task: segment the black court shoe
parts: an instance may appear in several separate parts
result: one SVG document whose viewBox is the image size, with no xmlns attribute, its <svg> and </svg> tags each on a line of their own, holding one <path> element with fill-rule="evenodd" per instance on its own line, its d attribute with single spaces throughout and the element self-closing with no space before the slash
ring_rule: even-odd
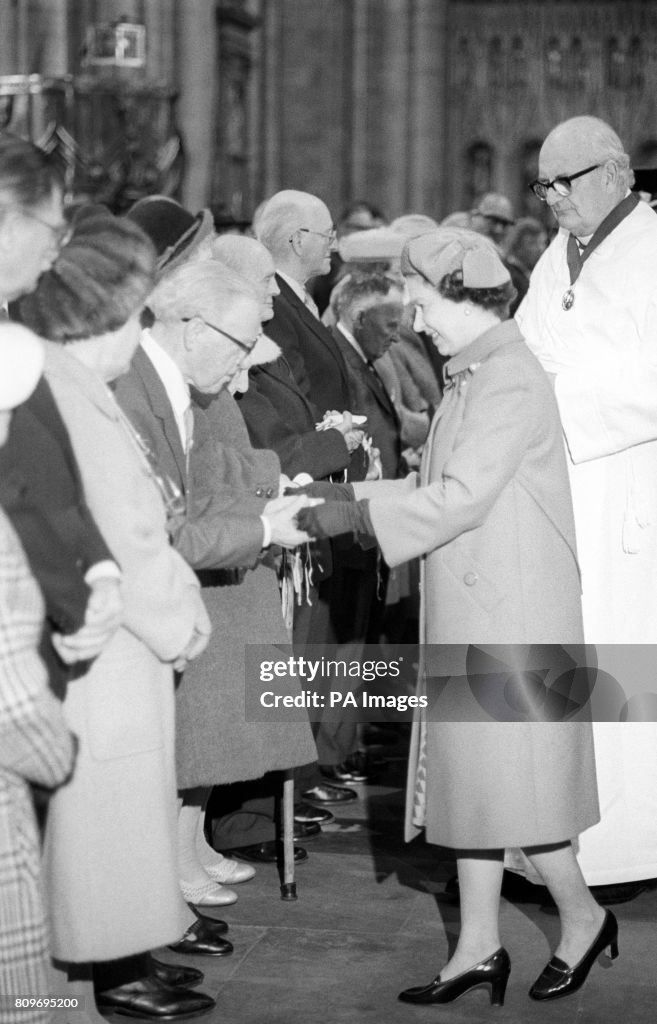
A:
<svg viewBox="0 0 657 1024">
<path fill-rule="evenodd" d="M 571 969 L 560 957 L 553 956 L 530 990 L 529 995 L 534 1000 L 544 1001 L 563 997 L 575 992 L 584 984 L 594 963 L 601 952 L 608 946 L 611 959 L 615 959 L 619 956 L 618 943 L 618 923 L 613 913 L 607 909 L 603 923 L 594 941 L 577 965 Z"/>
<path fill-rule="evenodd" d="M 426 986 L 410 988 L 401 992 L 399 996 L 400 1001 L 416 1004 L 439 1004 L 453 1001 L 472 989 L 486 985 L 490 985 L 490 1000 L 493 1005 L 503 1006 L 506 988 L 511 968 L 509 953 L 501 946 L 495 953 L 466 971 L 444 982 L 438 976 Z"/>
</svg>

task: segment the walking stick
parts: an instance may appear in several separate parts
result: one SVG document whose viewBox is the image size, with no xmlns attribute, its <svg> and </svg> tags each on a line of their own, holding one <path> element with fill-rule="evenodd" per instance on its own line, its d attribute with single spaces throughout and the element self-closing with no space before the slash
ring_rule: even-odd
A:
<svg viewBox="0 0 657 1024">
<path fill-rule="evenodd" d="M 294 849 L 294 782 L 292 770 L 288 770 L 284 772 L 283 791 L 283 882 L 280 888 L 281 892 L 281 899 L 285 901 L 292 901 L 297 899 L 295 876 Z"/>
</svg>

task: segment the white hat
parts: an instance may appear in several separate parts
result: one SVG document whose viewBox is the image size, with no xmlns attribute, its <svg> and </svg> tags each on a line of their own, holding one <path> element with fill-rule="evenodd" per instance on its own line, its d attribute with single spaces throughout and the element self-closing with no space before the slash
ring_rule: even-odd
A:
<svg viewBox="0 0 657 1024">
<path fill-rule="evenodd" d="M 10 410 L 25 401 L 35 388 L 43 370 L 45 351 L 42 343 L 35 334 L 23 326 L 10 322 L 0 322 L 0 410 Z"/>
</svg>

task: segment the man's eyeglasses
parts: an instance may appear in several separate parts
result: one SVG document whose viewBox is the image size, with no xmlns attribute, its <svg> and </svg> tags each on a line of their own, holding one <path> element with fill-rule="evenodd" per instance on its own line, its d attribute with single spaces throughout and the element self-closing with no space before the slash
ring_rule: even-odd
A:
<svg viewBox="0 0 657 1024">
<path fill-rule="evenodd" d="M 578 178 L 585 175 L 602 166 L 601 164 L 595 164 L 571 175 L 561 175 L 556 177 L 551 181 L 542 181 L 539 179 L 532 181 L 528 186 L 537 198 L 542 201 L 546 201 L 548 192 L 551 187 L 560 197 L 566 197 L 570 195 L 572 191 L 572 182 Z"/>
<path fill-rule="evenodd" d="M 251 342 L 245 342 L 237 338 L 231 334 L 207 321 L 200 316 L 181 318 L 184 323 L 190 322 L 192 320 L 197 319 L 211 329 L 223 335 L 236 345 L 246 353 L 250 353 L 259 339 L 260 335 Z"/>
<path fill-rule="evenodd" d="M 327 244 L 331 245 L 335 243 L 337 239 L 336 229 L 332 228 L 329 232 L 321 232 L 303 227 L 296 229 L 300 232 L 313 234 L 321 237 L 326 240 Z M 292 236 L 289 240 L 292 241 Z"/>
<path fill-rule="evenodd" d="M 30 211 L 29 209 L 21 205 L 16 205 L 16 208 L 20 210 L 23 215 L 47 228 L 52 234 L 54 240 L 58 250 L 64 247 L 71 239 L 73 232 L 73 226 L 65 222 L 58 225 L 54 225 Z M 11 208 L 8 204 L 5 208 Z"/>
</svg>

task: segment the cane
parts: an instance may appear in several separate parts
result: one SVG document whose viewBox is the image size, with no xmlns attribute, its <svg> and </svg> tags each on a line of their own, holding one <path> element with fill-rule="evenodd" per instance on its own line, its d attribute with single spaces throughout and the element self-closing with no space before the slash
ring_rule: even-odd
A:
<svg viewBox="0 0 657 1024">
<path fill-rule="evenodd" d="M 285 901 L 293 901 L 297 899 L 295 876 L 294 849 L 294 780 L 292 770 L 284 771 L 283 793 L 283 883 L 280 887 L 281 899 Z"/>
</svg>

